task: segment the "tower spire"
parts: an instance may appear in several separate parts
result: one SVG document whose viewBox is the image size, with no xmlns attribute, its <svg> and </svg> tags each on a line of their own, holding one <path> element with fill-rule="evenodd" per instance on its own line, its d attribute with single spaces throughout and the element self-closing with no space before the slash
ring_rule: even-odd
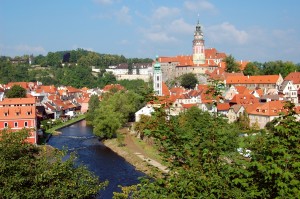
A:
<svg viewBox="0 0 300 199">
<path fill-rule="evenodd" d="M 204 44 L 203 33 L 201 29 L 201 26 L 199 20 L 199 13 L 198 16 L 198 21 L 196 26 L 196 30 L 194 32 L 193 49 L 193 61 L 195 65 L 204 64 L 205 62 L 205 48 Z"/>
</svg>

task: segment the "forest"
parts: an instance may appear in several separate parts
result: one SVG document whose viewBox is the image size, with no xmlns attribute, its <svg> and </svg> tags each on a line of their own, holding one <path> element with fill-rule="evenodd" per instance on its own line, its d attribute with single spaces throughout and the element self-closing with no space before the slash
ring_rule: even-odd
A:
<svg viewBox="0 0 300 199">
<path fill-rule="evenodd" d="M 101 54 L 81 49 L 76 50 L 53 52 L 49 52 L 46 56 L 40 55 L 36 56 L 30 55 L 18 56 L 13 58 L 5 56 L 0 56 L 0 83 L 5 84 L 9 82 L 33 82 L 38 81 L 43 83 L 43 85 L 56 85 L 54 86 L 65 85 L 72 86 L 78 88 L 86 87 L 90 88 L 94 88 L 98 87 L 103 88 L 106 84 L 116 83 L 116 78 L 110 73 L 106 73 L 105 70 L 108 66 L 123 63 L 128 63 L 129 67 L 134 63 L 152 63 L 153 60 L 148 58 L 143 59 L 139 58 L 125 58 L 124 56 L 120 55 Z M 92 66 L 101 70 L 101 72 L 97 74 L 92 74 Z"/>
</svg>

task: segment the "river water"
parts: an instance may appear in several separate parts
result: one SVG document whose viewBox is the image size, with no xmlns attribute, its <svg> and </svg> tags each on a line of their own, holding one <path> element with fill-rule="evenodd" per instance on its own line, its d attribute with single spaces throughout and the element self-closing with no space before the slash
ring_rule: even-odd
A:
<svg viewBox="0 0 300 199">
<path fill-rule="evenodd" d="M 77 163 L 81 163 L 86 165 L 90 171 L 94 172 L 99 177 L 101 181 L 108 180 L 109 184 L 104 191 L 100 191 L 100 196 L 97 198 L 105 199 L 109 199 L 113 197 L 113 192 L 120 191 L 118 185 L 127 186 L 139 183 L 138 178 L 146 175 L 141 172 L 137 171 L 132 165 L 127 162 L 121 157 L 108 148 L 100 142 L 99 142 L 97 138 L 93 136 L 92 127 L 86 125 L 85 119 L 84 120 L 59 130 L 63 133 L 57 136 L 52 136 L 48 142 L 48 144 L 59 149 L 67 148 L 70 152 L 74 150 L 79 158 L 76 159 Z"/>
</svg>

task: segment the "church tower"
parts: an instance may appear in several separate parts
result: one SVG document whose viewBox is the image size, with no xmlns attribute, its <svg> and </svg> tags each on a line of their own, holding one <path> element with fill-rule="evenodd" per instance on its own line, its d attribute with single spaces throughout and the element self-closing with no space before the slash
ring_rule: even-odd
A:
<svg viewBox="0 0 300 199">
<path fill-rule="evenodd" d="M 195 65 L 204 64 L 205 62 L 205 49 L 203 35 L 199 21 L 198 19 L 198 22 L 196 26 L 196 30 L 194 32 L 193 49 L 193 62 Z"/>
<path fill-rule="evenodd" d="M 158 56 L 156 56 L 156 63 L 154 64 L 153 77 L 153 86 L 155 94 L 159 96 L 162 96 L 162 75 L 161 66 L 158 60 Z"/>
</svg>

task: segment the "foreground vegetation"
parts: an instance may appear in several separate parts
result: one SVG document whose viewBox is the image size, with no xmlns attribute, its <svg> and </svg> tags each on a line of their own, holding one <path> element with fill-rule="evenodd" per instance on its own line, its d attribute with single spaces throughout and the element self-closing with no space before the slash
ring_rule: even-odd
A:
<svg viewBox="0 0 300 199">
<path fill-rule="evenodd" d="M 226 119 L 213 116 L 194 107 L 178 116 L 165 120 L 166 116 L 163 111 L 157 111 L 154 116 L 143 121 L 143 131 L 145 135 L 154 138 L 166 162 L 168 162 L 171 172 L 166 176 L 162 178 L 154 180 L 150 180 L 144 179 L 140 184 L 129 187 L 123 187 L 123 193 L 115 193 L 114 198 L 298 198 L 300 194 L 300 151 L 299 147 L 300 139 L 300 122 L 295 119 L 293 108 L 293 104 L 288 103 L 285 108 L 288 110 L 288 113 L 268 124 L 268 128 L 245 141 L 245 149 L 251 150 L 250 157 L 246 157 L 240 154 L 237 150 L 239 129 L 236 125 L 227 123 Z"/>
<path fill-rule="evenodd" d="M 0 144 L 0 198 L 76 198 L 80 199 L 85 198 L 96 198 L 98 192 L 106 186 L 107 182 L 101 183 L 95 175 L 88 171 L 87 167 L 80 165 L 74 165 L 75 156 L 73 154 L 68 158 L 62 158 L 67 154 L 58 150 L 46 148 L 46 146 L 38 147 L 23 141 L 27 138 L 28 134 L 25 130 L 13 133 L 6 131 L 1 131 L 0 134 L 1 139 Z"/>
</svg>

